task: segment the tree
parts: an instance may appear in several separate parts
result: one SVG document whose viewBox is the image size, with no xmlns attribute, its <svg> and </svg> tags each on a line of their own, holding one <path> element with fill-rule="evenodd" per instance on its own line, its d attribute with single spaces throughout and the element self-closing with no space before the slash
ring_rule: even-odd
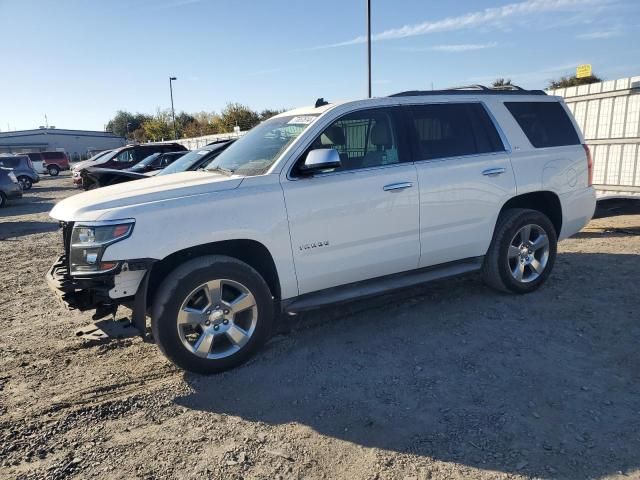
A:
<svg viewBox="0 0 640 480">
<path fill-rule="evenodd" d="M 259 114 L 248 107 L 238 103 L 228 103 L 221 113 L 219 123 L 222 129 L 222 132 L 232 132 L 237 125 L 242 130 L 249 130 L 260 122 L 260 118 Z"/>
<path fill-rule="evenodd" d="M 127 138 L 133 138 L 132 132 L 138 130 L 144 122 L 151 118 L 147 115 L 136 113 L 135 115 L 127 111 L 118 110 L 114 118 L 109 121 L 106 126 L 107 131 L 110 131 L 119 136 Z"/>
<path fill-rule="evenodd" d="M 502 87 L 511 86 L 513 85 L 511 79 L 506 79 L 501 77 L 497 79 L 492 83 L 492 87 L 496 88 L 497 87 Z"/>
<path fill-rule="evenodd" d="M 283 112 L 284 110 L 265 109 L 260 112 L 259 117 L 260 121 L 263 121 L 268 119 Z"/>
<path fill-rule="evenodd" d="M 604 80 L 594 74 L 590 75 L 592 76 L 587 77 L 579 78 L 574 75 L 572 76 L 563 76 L 556 80 L 550 80 L 548 87 L 550 89 L 556 89 L 589 84 L 594 83 L 601 82 Z"/>
<path fill-rule="evenodd" d="M 171 114 L 166 110 L 157 110 L 156 115 L 143 123 L 142 126 L 146 138 L 153 141 L 169 140 L 174 138 L 173 126 L 171 123 Z"/>
</svg>

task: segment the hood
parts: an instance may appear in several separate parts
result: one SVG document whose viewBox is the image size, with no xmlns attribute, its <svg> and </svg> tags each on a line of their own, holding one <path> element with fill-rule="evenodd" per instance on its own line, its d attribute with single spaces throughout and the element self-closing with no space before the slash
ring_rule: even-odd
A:
<svg viewBox="0 0 640 480">
<path fill-rule="evenodd" d="M 57 203 L 51 211 L 50 216 L 56 220 L 69 221 L 95 221 L 110 210 L 119 208 L 136 206 L 147 203 L 156 202 L 235 189 L 239 186 L 244 177 L 238 176 L 231 177 L 220 174 L 198 171 L 193 172 L 183 172 L 170 175 L 147 178 L 92 190 L 69 197 Z"/>
<path fill-rule="evenodd" d="M 73 164 L 72 169 L 73 170 L 79 170 L 86 167 L 93 163 L 93 161 L 86 160 Z"/>
</svg>

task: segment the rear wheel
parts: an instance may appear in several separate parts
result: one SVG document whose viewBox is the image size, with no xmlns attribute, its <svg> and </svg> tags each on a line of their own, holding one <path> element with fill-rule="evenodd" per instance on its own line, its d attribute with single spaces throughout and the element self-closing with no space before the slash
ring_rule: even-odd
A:
<svg viewBox="0 0 640 480">
<path fill-rule="evenodd" d="M 152 329 L 155 340 L 162 351 L 174 364 L 188 371 L 206 374 L 220 372 L 241 364 L 253 355 L 269 336 L 274 316 L 274 304 L 269 288 L 264 280 L 252 267 L 234 258 L 223 256 L 204 256 L 186 262 L 170 273 L 157 291 L 152 311 Z"/>
<path fill-rule="evenodd" d="M 502 291 L 518 293 L 528 293 L 540 287 L 546 280 L 551 272 L 555 261 L 557 249 L 557 235 L 553 225 L 547 216 L 538 211 L 526 209 L 510 209 L 503 212 L 498 220 L 491 245 L 485 257 L 483 268 L 484 281 L 490 286 Z"/>
<path fill-rule="evenodd" d="M 28 190 L 32 188 L 32 181 L 29 177 L 25 176 L 22 176 L 18 177 L 18 180 L 21 185 L 23 190 Z"/>
<path fill-rule="evenodd" d="M 58 175 L 60 170 L 58 166 L 54 165 L 49 165 L 47 168 L 49 175 L 53 176 L 57 176 Z"/>
</svg>

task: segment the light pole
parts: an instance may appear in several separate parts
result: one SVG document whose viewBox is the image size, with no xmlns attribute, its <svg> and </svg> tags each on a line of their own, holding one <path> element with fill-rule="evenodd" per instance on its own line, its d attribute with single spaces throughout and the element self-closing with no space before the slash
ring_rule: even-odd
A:
<svg viewBox="0 0 640 480">
<path fill-rule="evenodd" d="M 174 139 L 178 140 L 177 139 L 177 130 L 175 120 L 175 115 L 173 99 L 172 88 L 172 81 L 178 80 L 177 79 L 177 77 L 169 77 L 170 90 L 171 102 L 172 115 L 174 134 Z"/>
<path fill-rule="evenodd" d="M 367 57 L 368 79 L 368 98 L 372 97 L 371 69 L 371 0 L 367 0 Z"/>
</svg>

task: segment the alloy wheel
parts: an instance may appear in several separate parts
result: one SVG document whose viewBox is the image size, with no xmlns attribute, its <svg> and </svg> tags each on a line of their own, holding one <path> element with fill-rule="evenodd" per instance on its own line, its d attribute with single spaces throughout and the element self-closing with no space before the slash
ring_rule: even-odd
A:
<svg viewBox="0 0 640 480">
<path fill-rule="evenodd" d="M 247 287 L 238 282 L 226 279 L 215 279 L 201 285 L 188 294 L 182 303 L 177 318 L 177 325 L 179 337 L 184 347 L 193 354 L 206 359 L 219 359 L 227 357 L 236 353 L 249 342 L 256 328 L 258 317 L 258 310 L 255 297 Z"/>
<path fill-rule="evenodd" d="M 19 181 L 23 189 L 24 190 L 28 190 L 32 187 L 32 183 L 30 179 L 27 177 L 21 177 L 20 176 Z"/>
<path fill-rule="evenodd" d="M 529 283 L 535 281 L 544 271 L 548 263 L 550 248 L 548 234 L 538 225 L 532 224 L 528 224 L 519 229 L 510 242 L 508 252 L 508 261 L 511 274 L 516 281 L 524 283 Z"/>
</svg>

